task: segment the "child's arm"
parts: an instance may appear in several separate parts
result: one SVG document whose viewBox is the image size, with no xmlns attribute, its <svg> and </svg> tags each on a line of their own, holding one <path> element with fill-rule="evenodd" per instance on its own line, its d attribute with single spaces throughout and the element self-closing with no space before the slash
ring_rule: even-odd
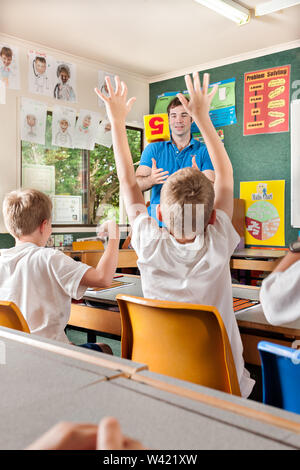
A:
<svg viewBox="0 0 300 470">
<path fill-rule="evenodd" d="M 185 75 L 185 79 L 190 98 L 189 103 L 181 93 L 177 95 L 186 111 L 191 115 L 199 128 L 203 137 L 215 171 L 215 180 L 214 184 L 215 196 L 215 201 L 214 208 L 223 210 L 231 219 L 233 211 L 233 187 L 234 183 L 232 166 L 229 158 L 224 146 L 219 137 L 211 121 L 209 114 L 209 110 L 211 102 L 217 90 L 217 85 L 208 95 L 209 74 L 205 73 L 203 79 L 203 86 L 201 91 L 199 75 L 195 72 L 193 75 L 194 83 L 189 75 Z"/>
<path fill-rule="evenodd" d="M 110 286 L 117 267 L 118 260 L 119 246 L 119 228 L 115 221 L 110 220 L 105 222 L 101 227 L 102 231 L 108 233 L 109 239 L 107 247 L 103 255 L 99 261 L 96 268 L 91 268 L 86 271 L 81 280 L 80 285 L 91 287 L 106 287 Z"/>
<path fill-rule="evenodd" d="M 127 101 L 127 85 L 123 82 L 121 83 L 119 77 L 115 76 L 116 90 L 114 91 L 110 81 L 109 77 L 106 77 L 106 81 L 109 92 L 109 97 L 105 96 L 97 89 L 95 89 L 96 93 L 105 103 L 107 114 L 111 123 L 112 129 L 112 136 L 114 153 L 120 186 L 120 191 L 124 200 L 126 211 L 131 225 L 137 216 L 142 212 L 147 212 L 145 202 L 141 191 L 137 183 L 130 151 L 127 138 L 125 119 L 132 106 L 136 98 L 132 98 Z"/>
</svg>

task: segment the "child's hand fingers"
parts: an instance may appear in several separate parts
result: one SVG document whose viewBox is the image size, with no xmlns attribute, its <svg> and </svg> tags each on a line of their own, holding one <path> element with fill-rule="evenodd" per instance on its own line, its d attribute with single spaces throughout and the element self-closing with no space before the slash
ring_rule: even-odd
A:
<svg viewBox="0 0 300 470">
<path fill-rule="evenodd" d="M 98 88 L 94 88 L 95 93 L 105 102 L 109 101 L 108 100 L 108 98 L 104 95 L 102 94 Z"/>
<path fill-rule="evenodd" d="M 213 90 L 209 93 L 208 97 L 212 100 L 216 93 L 218 89 L 218 85 L 216 84 L 215 84 L 212 89 Z"/>
<path fill-rule="evenodd" d="M 119 76 L 115 76 L 115 95 L 120 95 L 122 90 L 121 84 Z"/>
<path fill-rule="evenodd" d="M 152 159 L 152 169 L 157 169 L 156 162 L 156 161 L 153 157 Z"/>
<path fill-rule="evenodd" d="M 191 75 L 185 75 L 185 81 L 190 97 L 194 94 L 194 89 L 191 77 L 189 76 Z"/>
<path fill-rule="evenodd" d="M 134 97 L 130 98 L 127 102 L 126 107 L 127 105 L 128 112 L 130 111 L 133 105 L 136 100 L 136 97 Z"/>
<path fill-rule="evenodd" d="M 194 88 L 197 93 L 201 93 L 201 85 L 199 76 L 198 72 L 194 72 L 193 74 Z"/>
<path fill-rule="evenodd" d="M 209 74 L 207 73 L 206 72 L 203 76 L 203 93 L 206 94 L 207 94 L 209 82 Z"/>
<path fill-rule="evenodd" d="M 110 79 L 110 77 L 106 76 L 105 79 L 109 93 L 110 98 L 111 97 L 114 96 L 115 93 L 114 92 Z"/>
<path fill-rule="evenodd" d="M 176 95 L 180 101 L 186 112 L 188 112 L 188 105 L 189 103 L 185 97 L 180 93 L 179 93 Z"/>
</svg>

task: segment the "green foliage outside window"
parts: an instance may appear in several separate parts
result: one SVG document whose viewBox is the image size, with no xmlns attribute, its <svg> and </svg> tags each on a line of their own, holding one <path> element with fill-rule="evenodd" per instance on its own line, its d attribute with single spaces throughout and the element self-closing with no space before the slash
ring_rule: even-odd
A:
<svg viewBox="0 0 300 470">
<path fill-rule="evenodd" d="M 50 165 L 55 167 L 55 195 L 78 195 L 82 196 L 83 206 L 83 223 L 94 224 L 98 223 L 99 215 L 99 210 L 97 215 L 97 211 L 100 206 L 101 219 L 111 216 L 110 212 L 114 212 L 119 223 L 119 186 L 113 152 L 113 149 L 96 144 L 94 151 L 87 151 L 83 150 L 58 147 L 51 144 L 52 136 L 52 117 L 50 113 L 47 115 L 46 138 L 46 146 L 22 141 L 22 164 Z M 141 151 L 142 132 L 139 129 L 127 129 L 128 140 L 134 163 L 140 161 Z M 110 211 L 108 206 L 113 207 Z"/>
</svg>

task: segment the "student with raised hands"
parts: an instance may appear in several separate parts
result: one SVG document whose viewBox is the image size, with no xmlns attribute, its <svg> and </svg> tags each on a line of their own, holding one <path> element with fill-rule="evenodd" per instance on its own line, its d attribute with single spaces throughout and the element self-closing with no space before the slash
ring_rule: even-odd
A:
<svg viewBox="0 0 300 470">
<path fill-rule="evenodd" d="M 203 137 L 215 171 L 215 185 L 198 169 L 195 160 L 192 167 L 183 168 L 168 177 L 162 187 L 160 203 L 157 208 L 157 218 L 164 223 L 166 227 L 160 228 L 155 220 L 148 215 L 142 193 L 135 176 L 133 164 L 127 140 L 125 123 L 126 117 L 136 98 L 127 99 L 127 86 L 116 77 L 115 91 L 108 77 L 106 80 L 110 96 L 104 96 L 99 90 L 95 91 L 105 104 L 108 116 L 111 122 L 114 152 L 121 191 L 132 229 L 131 243 L 138 256 L 138 265 L 141 275 L 143 293 L 146 298 L 152 298 L 215 306 L 222 317 L 231 346 L 242 396 L 248 398 L 255 383 L 244 366 L 242 342 L 233 310 L 231 278 L 229 263 L 232 254 L 239 241 L 239 237 L 231 223 L 233 208 L 233 172 L 231 163 L 226 151 L 210 119 L 209 110 L 211 102 L 217 90 L 217 86 L 208 94 L 209 78 L 208 74 L 204 74 L 202 89 L 198 73 L 194 73 L 192 79 L 188 74 L 185 79 L 190 98 L 189 102 L 181 93 L 177 95 L 185 111 L 196 123 Z"/>
</svg>

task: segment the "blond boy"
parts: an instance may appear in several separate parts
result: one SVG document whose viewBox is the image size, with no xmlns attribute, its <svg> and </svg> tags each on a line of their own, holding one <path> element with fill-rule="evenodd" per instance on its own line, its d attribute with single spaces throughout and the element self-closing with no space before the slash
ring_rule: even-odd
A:
<svg viewBox="0 0 300 470">
<path fill-rule="evenodd" d="M 69 343 L 64 331 L 70 317 L 71 299 L 80 299 L 88 287 L 105 287 L 109 286 L 113 278 L 117 265 L 118 256 L 119 234 L 117 225 L 112 221 L 105 222 L 100 231 L 108 232 L 109 236 L 108 245 L 96 268 L 75 261 L 60 251 L 44 247 L 52 231 L 51 222 L 52 204 L 50 198 L 44 194 L 34 189 L 16 190 L 6 195 L 3 205 L 4 222 L 9 232 L 15 239 L 15 247 L 3 250 L 0 257 L 0 300 L 14 301 L 20 309 L 27 322 L 31 332 L 44 337 Z M 99 347 L 104 353 L 105 348 Z"/>
<path fill-rule="evenodd" d="M 231 221 L 233 210 L 233 170 L 226 151 L 214 128 L 209 116 L 209 107 L 217 87 L 208 95 L 209 76 L 205 74 L 201 90 L 199 75 L 194 73 L 194 84 L 189 76 L 185 77 L 190 99 L 189 103 L 180 93 L 178 96 L 184 108 L 196 122 L 204 139 L 215 170 L 215 184 L 213 189 L 212 183 L 194 166 L 180 170 L 168 177 L 162 189 L 161 202 L 157 210 L 157 217 L 166 224 L 166 228 L 159 228 L 156 222 L 148 216 L 143 196 L 136 180 L 126 135 L 125 118 L 136 98 L 127 99 L 127 86 L 116 77 L 116 90 L 114 91 L 109 79 L 106 79 L 110 96 L 106 97 L 99 90 L 95 91 L 105 103 L 108 116 L 111 122 L 114 150 L 121 191 L 132 228 L 132 246 L 137 252 L 144 296 L 150 298 L 213 305 L 217 307 L 223 319 L 231 345 L 242 395 L 248 397 L 253 387 L 254 382 L 244 367 L 242 344 L 232 306 L 232 292 L 229 260 L 240 239 L 232 225 Z"/>
</svg>

